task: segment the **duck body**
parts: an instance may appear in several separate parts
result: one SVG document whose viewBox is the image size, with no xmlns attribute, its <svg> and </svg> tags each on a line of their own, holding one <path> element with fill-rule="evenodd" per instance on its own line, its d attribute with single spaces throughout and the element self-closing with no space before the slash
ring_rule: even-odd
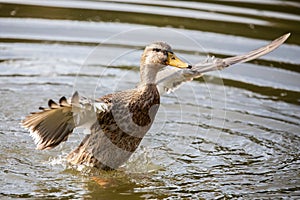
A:
<svg viewBox="0 0 300 200">
<path fill-rule="evenodd" d="M 140 69 L 140 82 L 139 86 L 133 89 L 118 92 L 106 95 L 98 99 L 92 100 L 82 97 L 76 92 L 69 101 L 63 96 L 57 105 L 52 99 L 48 101 L 49 108 L 42 108 L 41 112 L 32 113 L 22 121 L 22 125 L 29 130 L 37 145 L 37 149 L 50 149 L 55 147 L 64 141 L 66 141 L 75 128 L 88 124 L 88 129 L 90 133 L 86 136 L 78 147 L 68 155 L 67 160 L 73 164 L 82 164 L 106 170 L 115 169 L 128 160 L 132 153 L 136 150 L 144 136 L 150 128 L 152 124 L 160 104 L 160 97 L 156 83 L 156 74 L 163 68 L 168 65 L 180 68 L 190 68 L 190 65 L 182 61 L 174 55 L 170 46 L 163 42 L 155 42 L 146 47 L 142 55 Z"/>
<path fill-rule="evenodd" d="M 106 170 L 115 169 L 128 160 L 132 153 L 136 150 L 144 136 L 150 128 L 152 124 L 160 104 L 160 97 L 155 84 L 146 84 L 135 89 L 119 92 L 112 94 L 106 95 L 96 100 L 99 103 L 103 103 L 107 105 L 107 109 L 98 113 L 96 122 L 91 126 L 89 135 L 87 135 L 80 145 L 72 152 L 67 157 L 68 161 L 73 164 L 87 164 L 90 166 Z"/>
</svg>

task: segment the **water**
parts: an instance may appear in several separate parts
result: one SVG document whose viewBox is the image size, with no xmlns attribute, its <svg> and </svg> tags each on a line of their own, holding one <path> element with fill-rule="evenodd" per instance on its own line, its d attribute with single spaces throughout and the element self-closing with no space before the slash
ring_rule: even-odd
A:
<svg viewBox="0 0 300 200">
<path fill-rule="evenodd" d="M 132 199 L 175 198 L 234 199 L 273 198 L 297 199 L 300 195 L 299 155 L 300 145 L 300 81 L 300 28 L 299 3 L 295 1 L 200 1 L 154 1 L 148 2 L 140 0 L 116 1 L 63 1 L 5 0 L 0 2 L 0 91 L 1 97 L 0 112 L 0 198 L 5 199 L 15 198 L 48 199 Z M 163 96 L 161 100 L 162 104 L 153 127 L 143 140 L 141 146 L 126 164 L 115 172 L 104 172 L 85 168 L 77 169 L 68 166 L 64 158 L 84 138 L 78 129 L 66 143 L 50 151 L 37 151 L 28 133 L 18 125 L 24 116 L 41 106 L 45 106 L 49 98 L 58 99 L 63 95 L 70 96 L 75 89 L 88 96 L 100 96 L 113 91 L 134 87 L 139 80 L 138 67 L 142 48 L 152 40 L 166 40 L 171 44 L 179 56 L 193 63 L 204 60 L 207 54 L 223 57 L 239 54 L 261 46 L 287 32 L 293 33 L 288 41 L 274 52 L 250 63 L 237 65 L 223 71 L 211 73 L 184 85 L 173 93 Z M 110 68 L 104 67 L 110 61 Z"/>
</svg>

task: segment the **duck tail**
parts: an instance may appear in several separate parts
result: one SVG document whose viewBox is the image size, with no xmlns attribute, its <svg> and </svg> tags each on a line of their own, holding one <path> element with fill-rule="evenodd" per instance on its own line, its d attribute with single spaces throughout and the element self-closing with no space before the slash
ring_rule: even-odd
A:
<svg viewBox="0 0 300 200">
<path fill-rule="evenodd" d="M 66 98 L 62 97 L 58 104 L 50 99 L 48 103 L 49 108 L 44 108 L 40 107 L 39 109 L 43 111 L 32 113 L 26 117 L 21 123 L 22 126 L 30 131 L 30 134 L 33 138 L 37 146 L 37 149 L 43 150 L 44 149 L 50 149 L 55 147 L 62 142 L 67 140 L 69 135 L 73 132 L 73 130 L 76 126 L 74 121 L 72 109 L 72 104 L 68 102 Z M 77 91 L 73 96 L 72 99 L 77 96 L 78 97 Z"/>
</svg>

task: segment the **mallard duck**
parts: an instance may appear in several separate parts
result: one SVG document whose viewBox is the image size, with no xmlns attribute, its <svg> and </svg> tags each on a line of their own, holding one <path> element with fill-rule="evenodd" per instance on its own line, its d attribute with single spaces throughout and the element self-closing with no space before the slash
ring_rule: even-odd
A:
<svg viewBox="0 0 300 200">
<path fill-rule="evenodd" d="M 164 42 L 156 42 L 146 46 L 141 58 L 140 69 L 140 84 L 136 88 L 106 95 L 98 99 L 93 100 L 79 96 L 77 91 L 68 101 L 64 96 L 57 103 L 52 100 L 48 102 L 49 108 L 41 108 L 40 112 L 31 113 L 22 121 L 22 125 L 30 131 L 30 135 L 33 137 L 38 149 L 50 149 L 55 147 L 64 141 L 66 141 L 75 128 L 81 126 L 86 126 L 89 132 L 77 148 L 67 156 L 67 160 L 72 164 L 82 164 L 106 170 L 116 169 L 125 162 L 137 148 L 144 136 L 150 128 L 152 124 L 159 107 L 160 101 L 160 94 L 166 91 L 170 91 L 181 83 L 200 76 L 205 72 L 222 69 L 236 63 L 249 61 L 265 54 L 273 50 L 282 44 L 290 35 L 286 34 L 266 46 L 243 55 L 222 59 L 212 58 L 204 63 L 199 63 L 193 66 L 179 59 L 174 53 L 170 45 Z M 171 66 L 182 69 L 179 70 L 161 70 L 166 66 Z"/>
<path fill-rule="evenodd" d="M 160 103 L 160 96 L 155 83 L 157 73 L 167 65 L 179 68 L 191 68 L 192 66 L 180 60 L 173 52 L 170 46 L 164 42 L 156 42 L 146 47 L 141 59 L 140 72 L 141 81 L 138 87 L 133 89 L 106 95 L 101 98 L 96 99 L 94 103 L 89 103 L 87 99 L 80 98 L 77 91 L 69 101 L 64 97 L 60 98 L 59 105 L 52 100 L 48 100 L 49 108 L 45 109 L 43 107 L 41 112 L 33 113 L 25 118 L 22 123 L 24 127 L 28 128 L 37 145 L 37 149 L 50 149 L 67 140 L 68 136 L 72 133 L 75 127 L 85 124 L 86 119 L 96 119 L 94 123 L 90 127 L 90 132 L 76 149 L 68 155 L 67 160 L 73 164 L 84 164 L 103 169 L 115 169 L 125 162 L 136 149 L 144 136 L 152 124 Z M 87 107 L 92 105 L 93 109 L 89 111 Z M 77 117 L 80 112 L 84 112 L 81 116 Z M 95 114 L 95 118 L 93 116 L 93 110 Z"/>
</svg>

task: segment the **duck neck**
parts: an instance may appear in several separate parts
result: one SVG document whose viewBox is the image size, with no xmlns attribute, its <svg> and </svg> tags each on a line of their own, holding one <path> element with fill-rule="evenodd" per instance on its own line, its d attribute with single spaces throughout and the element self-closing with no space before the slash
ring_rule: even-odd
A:
<svg viewBox="0 0 300 200">
<path fill-rule="evenodd" d="M 143 85 L 151 84 L 155 84 L 156 82 L 156 76 L 158 72 L 161 67 L 157 65 L 141 65 L 140 73 L 141 83 Z"/>
</svg>

